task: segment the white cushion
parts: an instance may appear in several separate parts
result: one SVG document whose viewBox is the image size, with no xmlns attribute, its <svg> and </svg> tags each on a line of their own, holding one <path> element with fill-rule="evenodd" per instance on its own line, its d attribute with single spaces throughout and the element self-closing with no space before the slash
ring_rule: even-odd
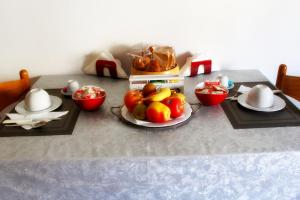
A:
<svg viewBox="0 0 300 200">
<path fill-rule="evenodd" d="M 113 57 L 111 53 L 103 51 L 104 52 L 94 52 L 90 54 L 87 56 L 83 67 L 82 70 L 84 73 L 93 75 L 97 75 L 96 66 L 96 62 L 99 60 L 111 61 L 115 63 L 116 64 L 117 76 L 119 78 L 123 78 L 128 79 L 128 77 L 126 73 L 122 67 L 121 62 L 117 59 Z M 108 69 L 104 68 L 103 72 L 104 76 L 110 77 L 111 76 Z"/>
</svg>

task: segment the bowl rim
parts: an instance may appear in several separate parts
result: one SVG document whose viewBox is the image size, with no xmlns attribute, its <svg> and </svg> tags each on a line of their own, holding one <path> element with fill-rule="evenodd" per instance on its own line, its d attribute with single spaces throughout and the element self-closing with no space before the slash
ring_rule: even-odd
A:
<svg viewBox="0 0 300 200">
<path fill-rule="evenodd" d="M 215 95 L 219 96 L 224 95 L 228 95 L 228 91 L 227 93 L 219 94 L 205 93 L 195 92 L 196 95 L 211 95 L 215 96 Z"/>
<path fill-rule="evenodd" d="M 224 94 L 228 95 L 229 94 L 229 90 L 226 88 L 225 88 L 226 90 L 227 91 L 222 94 L 219 94 L 205 93 L 196 92 L 196 89 L 205 89 L 200 87 L 202 84 L 204 87 L 204 83 L 206 82 L 201 82 L 197 84 L 194 88 L 194 93 L 197 95 L 226 95 Z"/>
<path fill-rule="evenodd" d="M 79 101 L 83 101 L 97 99 L 101 99 L 105 97 L 106 97 L 106 92 L 102 87 L 93 85 L 85 85 L 75 91 L 74 93 L 73 91 L 72 98 L 74 100 Z M 83 99 L 77 98 L 75 97 L 75 93 L 79 90 L 83 88 L 84 87 L 93 87 L 98 88 L 102 91 L 100 92 L 103 92 L 103 95 L 95 98 Z"/>
</svg>

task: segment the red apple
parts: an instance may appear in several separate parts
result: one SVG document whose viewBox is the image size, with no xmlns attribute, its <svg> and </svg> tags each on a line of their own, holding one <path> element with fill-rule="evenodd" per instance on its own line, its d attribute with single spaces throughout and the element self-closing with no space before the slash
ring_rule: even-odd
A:
<svg viewBox="0 0 300 200">
<path fill-rule="evenodd" d="M 133 112 L 134 109 L 137 104 L 142 102 L 143 100 L 143 96 L 141 91 L 135 90 L 131 90 L 127 91 L 124 97 L 124 103 L 127 108 L 129 112 Z"/>
<path fill-rule="evenodd" d="M 171 112 L 171 117 L 174 118 L 180 117 L 183 114 L 184 110 L 184 103 L 180 97 L 172 96 L 170 97 L 169 97 L 163 100 L 162 103 L 169 107 L 169 108 Z"/>
<path fill-rule="evenodd" d="M 146 113 L 147 119 L 151 122 L 158 123 L 162 123 L 170 120 L 170 110 L 167 106 L 160 102 L 152 102 L 148 107 L 146 111 Z"/>
</svg>

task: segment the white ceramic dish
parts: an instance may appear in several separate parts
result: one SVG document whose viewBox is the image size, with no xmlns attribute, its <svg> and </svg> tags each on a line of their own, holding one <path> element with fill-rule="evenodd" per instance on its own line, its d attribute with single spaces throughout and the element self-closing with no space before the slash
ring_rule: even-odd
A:
<svg viewBox="0 0 300 200">
<path fill-rule="evenodd" d="M 263 108 L 267 108 L 272 106 L 274 102 L 274 97 L 273 92 L 268 86 L 260 84 L 256 85 L 257 86 L 252 87 L 248 93 L 246 101 L 248 102 L 246 103 L 252 106 L 252 107 Z"/>
<path fill-rule="evenodd" d="M 66 96 L 72 96 L 73 92 L 69 91 L 65 92 L 63 91 L 63 87 L 61 90 L 61 94 L 65 95 Z"/>
<path fill-rule="evenodd" d="M 56 109 L 62 104 L 62 100 L 59 97 L 53 96 L 50 95 L 51 102 L 51 106 L 43 110 L 39 111 L 33 111 L 35 112 L 29 111 L 27 110 L 25 105 L 25 101 L 24 100 L 17 104 L 15 108 L 16 112 L 20 114 L 38 114 L 48 112 L 50 112 Z"/>
<path fill-rule="evenodd" d="M 234 88 L 234 82 L 231 80 L 229 80 L 228 83 L 228 85 L 227 89 L 229 90 Z"/>
<path fill-rule="evenodd" d="M 169 121 L 164 123 L 154 123 L 146 121 L 138 120 L 133 117 L 131 113 L 129 113 L 125 105 L 121 109 L 121 114 L 123 118 L 127 121 L 136 125 L 142 126 L 145 127 L 156 128 L 167 127 L 171 126 L 176 125 L 183 122 L 187 120 L 191 117 L 192 112 L 192 108 L 191 107 L 188 103 L 185 103 L 184 112 L 184 114 L 180 117 Z"/>
<path fill-rule="evenodd" d="M 246 102 L 247 96 L 249 94 L 245 93 L 247 94 L 241 94 L 237 99 L 238 103 L 244 107 L 252 110 L 264 112 L 273 112 L 281 110 L 284 108 L 285 108 L 286 104 L 284 100 L 281 98 L 275 95 L 274 94 L 274 98 L 273 105 L 271 107 L 265 108 L 260 108 L 254 107 L 250 105 Z"/>
<path fill-rule="evenodd" d="M 80 86 L 78 82 L 79 81 L 73 80 L 68 80 L 67 86 L 67 90 L 70 91 L 74 92 L 80 88 Z"/>
<path fill-rule="evenodd" d="M 62 94 L 66 96 L 72 96 L 72 95 L 76 90 L 80 89 L 80 83 L 79 85 L 78 81 L 74 80 L 68 80 L 66 87 L 62 88 L 61 91 Z M 64 92 L 64 88 L 68 91 L 66 92 Z"/>
<path fill-rule="evenodd" d="M 27 109 L 28 110 L 32 112 L 43 110 L 51 106 L 51 101 L 50 96 L 44 89 L 38 88 L 33 88 L 35 89 L 31 89 L 26 95 L 24 101 L 25 104 Z"/>
</svg>

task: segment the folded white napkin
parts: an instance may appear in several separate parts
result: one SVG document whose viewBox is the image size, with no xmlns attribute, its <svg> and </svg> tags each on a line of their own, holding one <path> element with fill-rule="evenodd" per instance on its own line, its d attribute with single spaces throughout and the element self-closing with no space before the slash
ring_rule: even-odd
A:
<svg viewBox="0 0 300 200">
<path fill-rule="evenodd" d="M 243 93 L 243 94 L 249 92 L 251 89 L 252 88 L 242 85 L 241 84 L 238 90 L 238 92 Z M 294 98 L 287 95 L 285 95 L 299 110 L 300 108 L 300 102 Z"/>
<path fill-rule="evenodd" d="M 244 93 L 242 94 L 249 92 L 251 89 L 252 88 L 242 85 L 241 84 L 238 90 L 239 93 Z"/>
<path fill-rule="evenodd" d="M 6 114 L 10 119 L 15 120 L 32 120 L 45 119 L 49 119 L 49 120 L 61 117 L 67 114 L 69 112 L 67 111 L 64 111 L 60 112 L 51 112 L 36 114 L 29 114 L 25 115 L 14 113 L 8 113 Z M 33 129 L 32 128 L 32 126 L 30 125 L 23 125 L 22 127 L 27 130 Z"/>
</svg>

